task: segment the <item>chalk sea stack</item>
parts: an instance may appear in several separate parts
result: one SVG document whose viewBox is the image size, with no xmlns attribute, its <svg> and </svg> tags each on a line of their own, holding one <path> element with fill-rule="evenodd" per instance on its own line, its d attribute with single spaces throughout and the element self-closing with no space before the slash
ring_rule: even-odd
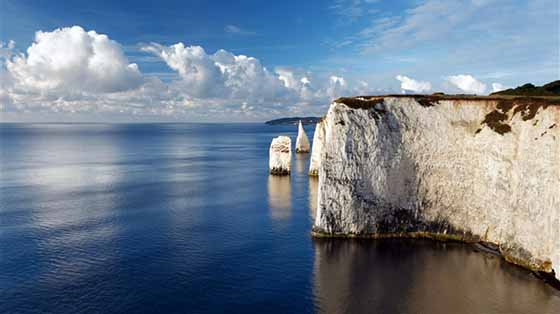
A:
<svg viewBox="0 0 560 314">
<path fill-rule="evenodd" d="M 480 243 L 496 248 L 508 261 L 536 271 L 560 277 L 560 98 L 495 96 L 486 97 L 439 95 L 391 95 L 339 99 L 334 101 L 322 123 L 326 132 L 322 138 L 319 168 L 318 206 L 312 234 L 318 237 L 419 237 Z"/>
<path fill-rule="evenodd" d="M 301 121 L 299 121 L 298 128 L 298 133 L 296 141 L 296 153 L 309 153 L 310 147 L 309 139 L 308 138 L 306 134 Z"/>
<path fill-rule="evenodd" d="M 313 138 L 313 143 L 311 157 L 309 172 L 309 176 L 318 176 L 321 159 L 321 155 L 323 147 L 325 134 L 324 122 L 321 119 L 316 125 L 316 126 Z"/>
<path fill-rule="evenodd" d="M 280 136 L 273 139 L 270 146 L 269 153 L 269 166 L 270 174 L 275 175 L 289 175 L 291 170 L 291 139 L 286 136 Z"/>
</svg>

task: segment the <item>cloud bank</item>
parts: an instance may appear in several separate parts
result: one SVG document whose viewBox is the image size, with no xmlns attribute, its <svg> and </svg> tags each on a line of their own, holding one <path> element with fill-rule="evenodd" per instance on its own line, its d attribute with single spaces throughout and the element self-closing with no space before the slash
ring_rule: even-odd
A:
<svg viewBox="0 0 560 314">
<path fill-rule="evenodd" d="M 176 83 L 189 92 L 191 97 L 206 99 L 210 98 L 219 99 L 239 100 L 243 99 L 252 102 L 258 102 L 262 100 L 275 101 L 289 96 L 290 90 L 279 77 L 265 68 L 258 59 L 241 55 L 235 55 L 224 50 L 219 50 L 213 54 L 209 54 L 200 46 L 186 46 L 181 42 L 168 47 L 154 43 L 141 48 L 144 51 L 149 52 L 159 57 L 172 69 L 179 73 L 181 80 Z"/>
<path fill-rule="evenodd" d="M 236 54 L 221 49 L 209 55 L 201 46 L 190 46 L 180 43 L 167 46 L 156 43 L 141 45 L 140 50 L 155 56 L 178 74 L 177 78 L 165 83 L 156 76 L 144 75 L 136 64 L 129 61 L 120 45 L 106 35 L 75 26 L 57 29 L 50 32 L 38 31 L 34 41 L 25 53 L 16 52 L 14 42 L 0 45 L 0 100 L 3 112 L 96 112 L 170 116 L 207 117 L 211 115 L 227 117 L 238 115 L 250 120 L 284 114 L 322 112 L 332 98 L 366 92 L 367 86 L 361 82 L 351 83 L 341 76 L 334 75 L 322 77 L 303 70 L 284 67 L 269 70 L 257 58 Z"/>
<path fill-rule="evenodd" d="M 324 114 L 331 100 L 343 96 L 390 93 L 396 90 L 373 90 L 366 81 L 353 79 L 334 72 L 315 73 L 301 68 L 282 67 L 268 68 L 257 58 L 230 52 L 222 49 L 210 54 L 202 46 L 188 45 L 181 42 L 170 45 L 154 43 L 138 45 L 138 52 L 157 60 L 177 74 L 167 76 L 165 82 L 156 75 L 144 74 L 136 63 L 130 62 L 121 45 L 107 36 L 78 26 L 74 26 L 49 31 L 37 31 L 34 42 L 23 53 L 18 51 L 14 42 L 0 43 L 0 109 L 5 113 L 102 113 L 106 116 L 121 115 L 167 117 L 180 120 L 234 120 L 241 121 L 262 120 L 276 116 Z M 486 85 L 467 73 L 447 77 L 447 82 L 462 92 L 482 94 L 486 91 Z M 417 93 L 424 93 L 433 89 L 429 81 L 420 81 L 404 75 L 396 75 L 401 90 Z M 493 91 L 504 87 L 496 81 L 492 86 Z"/>
</svg>

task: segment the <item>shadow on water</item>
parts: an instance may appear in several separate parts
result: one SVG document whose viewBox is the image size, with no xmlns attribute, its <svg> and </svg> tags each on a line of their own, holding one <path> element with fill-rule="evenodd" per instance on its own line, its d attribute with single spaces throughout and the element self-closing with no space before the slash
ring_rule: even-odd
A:
<svg viewBox="0 0 560 314">
<path fill-rule="evenodd" d="M 314 220 L 316 215 L 318 198 L 318 181 L 319 181 L 318 177 L 309 176 L 309 194 L 308 198 L 309 204 L 308 203 L 310 219 L 313 223 Z"/>
<path fill-rule="evenodd" d="M 511 265 L 496 256 L 477 252 L 470 246 L 458 243 L 444 243 L 422 240 L 387 239 L 374 241 L 370 240 L 316 239 L 314 243 L 315 252 L 314 273 L 314 291 L 316 307 L 321 313 L 465 313 L 555 313 L 560 306 L 559 292 L 546 285 L 525 270 Z"/>
</svg>

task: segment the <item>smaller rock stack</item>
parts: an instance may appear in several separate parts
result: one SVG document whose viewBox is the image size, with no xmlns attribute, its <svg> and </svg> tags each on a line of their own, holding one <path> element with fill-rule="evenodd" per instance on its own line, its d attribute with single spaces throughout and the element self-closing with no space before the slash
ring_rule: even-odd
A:
<svg viewBox="0 0 560 314">
<path fill-rule="evenodd" d="M 299 122 L 298 130 L 298 134 L 296 142 L 296 153 L 309 153 L 310 147 L 309 139 L 308 138 L 303 127 L 301 120 Z"/>
<path fill-rule="evenodd" d="M 313 142 L 309 172 L 309 176 L 319 176 L 319 171 L 321 159 L 321 155 L 324 143 L 325 137 L 325 123 L 321 120 L 316 124 L 316 128 L 314 133 Z"/>
<path fill-rule="evenodd" d="M 286 136 L 280 136 L 273 139 L 270 146 L 269 153 L 269 166 L 270 174 L 275 175 L 289 175 L 291 170 L 291 139 Z"/>
</svg>

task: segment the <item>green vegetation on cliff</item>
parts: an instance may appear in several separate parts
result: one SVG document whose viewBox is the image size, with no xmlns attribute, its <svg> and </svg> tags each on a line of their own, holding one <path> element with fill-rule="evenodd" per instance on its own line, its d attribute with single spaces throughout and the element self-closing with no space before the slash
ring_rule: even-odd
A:
<svg viewBox="0 0 560 314">
<path fill-rule="evenodd" d="M 555 81 L 551 82 L 542 86 L 536 86 L 532 84 L 528 83 L 513 89 L 509 89 L 493 93 L 490 95 L 500 95 L 523 96 L 560 96 L 560 79 Z"/>
</svg>

